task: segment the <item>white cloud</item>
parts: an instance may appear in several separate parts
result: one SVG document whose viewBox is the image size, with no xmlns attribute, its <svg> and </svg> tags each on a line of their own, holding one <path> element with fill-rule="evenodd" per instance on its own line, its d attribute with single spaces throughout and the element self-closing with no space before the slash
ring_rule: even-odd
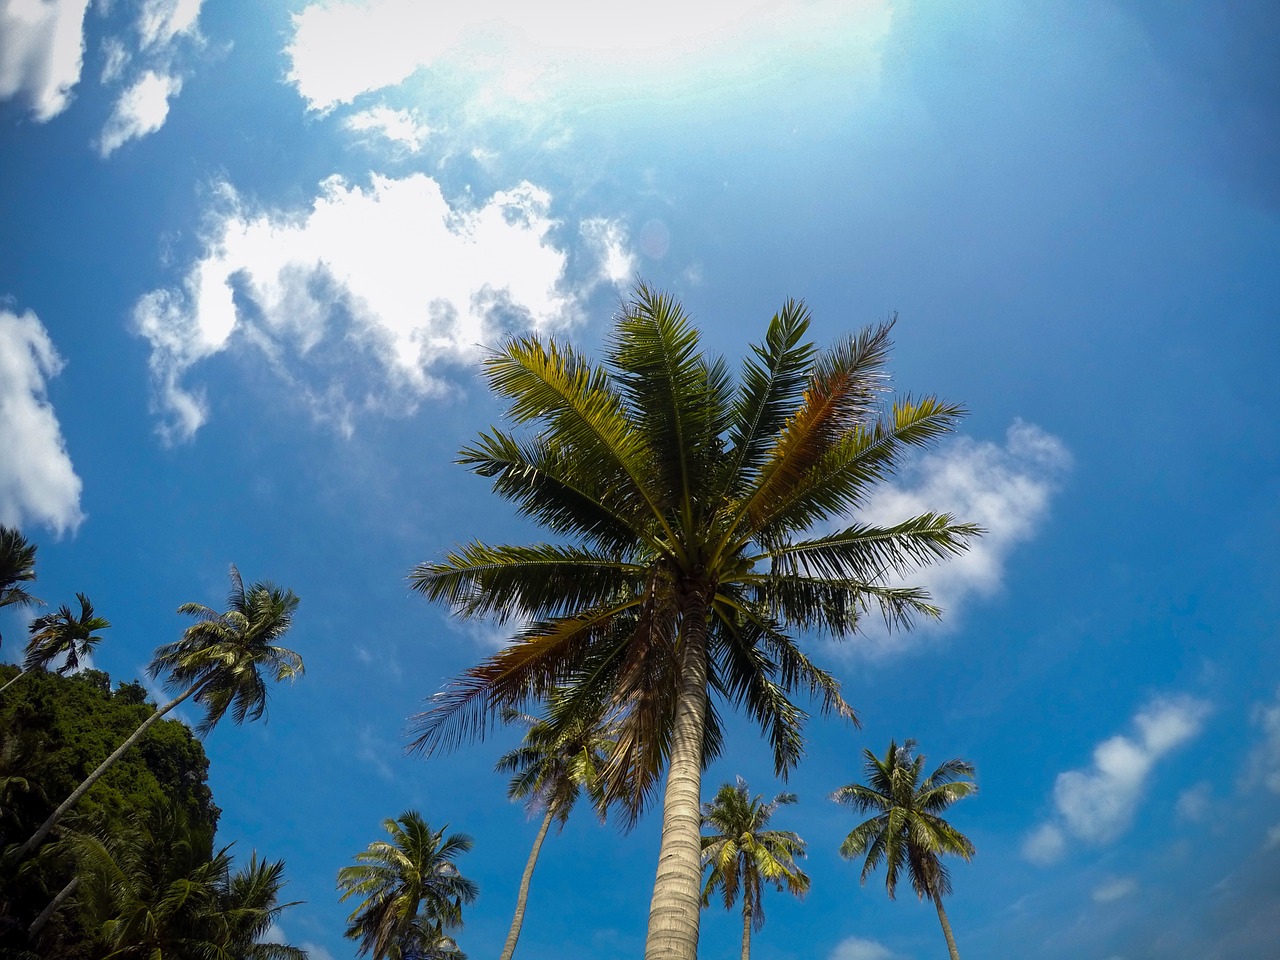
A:
<svg viewBox="0 0 1280 960">
<path fill-rule="evenodd" d="M 1266 842 L 1263 849 L 1270 850 L 1280 847 L 1280 822 L 1268 828 Z"/>
<path fill-rule="evenodd" d="M 1127 897 L 1137 889 L 1137 881 L 1131 877 L 1116 877 L 1108 880 L 1099 885 L 1092 893 L 1092 899 L 1098 903 L 1110 903 Z"/>
<path fill-rule="evenodd" d="M 928 511 L 945 511 L 964 522 L 976 523 L 988 531 L 960 555 L 893 582 L 926 585 L 934 603 L 944 609 L 944 625 L 953 626 L 965 602 L 973 596 L 986 597 L 999 592 L 1009 556 L 1016 546 L 1031 539 L 1048 516 L 1050 501 L 1072 461 L 1069 453 L 1059 440 L 1034 425 L 1017 419 L 1009 428 L 1003 445 L 960 437 L 920 459 L 896 481 L 877 489 L 858 513 L 858 520 L 888 525 Z M 912 642 L 906 634 L 885 635 L 871 631 L 869 649 L 874 654 Z"/>
<path fill-rule="evenodd" d="M 344 119 L 344 126 L 356 133 L 372 133 L 398 144 L 415 153 L 420 151 L 432 131 L 412 112 L 405 110 L 394 110 L 382 104 L 352 115 Z"/>
<path fill-rule="evenodd" d="M 1245 780 L 1248 787 L 1261 782 L 1271 792 L 1280 793 L 1280 690 L 1274 703 L 1256 705 L 1252 714 L 1252 722 L 1262 730 L 1262 739 L 1252 751 Z"/>
<path fill-rule="evenodd" d="M 46 396 L 46 382 L 61 371 L 63 364 L 43 326 L 32 311 L 19 315 L 0 308 L 0 451 L 0 524 L 22 527 L 32 523 L 44 525 L 59 533 L 77 528 L 84 517 L 80 509 L 81 481 L 75 472 L 54 410 Z"/>
<path fill-rule="evenodd" d="M 132 59 L 132 55 L 123 43 L 117 38 L 112 37 L 106 39 L 102 44 L 103 58 L 103 65 L 99 81 L 104 85 L 112 83 L 122 76 L 126 67 Z"/>
<path fill-rule="evenodd" d="M 97 142 L 100 155 L 105 158 L 129 140 L 140 138 L 161 129 L 169 112 L 169 100 L 180 92 L 183 83 L 179 77 L 146 71 L 137 78 L 133 84 L 121 92 Z"/>
<path fill-rule="evenodd" d="M 1128 827 L 1143 796 L 1146 784 L 1156 763 L 1174 749 L 1198 734 L 1210 710 L 1207 702 L 1189 697 L 1154 699 L 1134 716 L 1137 737 L 1119 735 L 1105 740 L 1094 749 L 1092 767 L 1060 773 L 1053 789 L 1057 822 L 1047 824 L 1037 832 L 1057 830 L 1088 843 L 1099 844 L 1115 841 Z M 1042 863 L 1056 859 L 1065 850 L 1065 843 L 1055 851 L 1047 844 L 1038 847 L 1028 841 L 1023 848 L 1024 856 Z"/>
<path fill-rule="evenodd" d="M 506 110 L 557 96 L 608 97 L 622 91 L 634 99 L 681 91 L 704 93 L 779 73 L 789 63 L 828 64 L 849 82 L 873 82 L 878 77 L 881 46 L 892 20 L 887 0 L 817 0 L 800 6 L 768 0 L 688 4 L 673 0 L 612 7 L 605 18 L 589 0 L 557 0 L 546 5 L 514 5 L 504 0 L 482 0 L 445 6 L 420 4 L 417 0 L 319 0 L 293 15 L 294 35 L 286 51 L 291 63 L 289 77 L 312 110 L 329 110 L 370 92 L 396 86 L 422 69 L 439 78 L 463 79 L 471 84 L 473 108 Z"/>
<path fill-rule="evenodd" d="M 1212 798 L 1211 793 L 1211 784 L 1205 780 L 1183 791 L 1179 796 L 1175 805 L 1175 813 L 1180 820 L 1191 822 L 1202 821 L 1208 812 Z"/>
<path fill-rule="evenodd" d="M 205 398 L 182 383 L 188 368 L 238 342 L 258 348 L 313 415 L 349 433 L 358 413 L 411 411 L 422 398 L 450 393 L 454 389 L 440 367 L 474 362 L 483 345 L 493 345 L 507 332 L 560 328 L 579 319 L 581 300 L 593 283 L 575 288 L 567 278 L 568 253 L 554 242 L 549 193 L 526 182 L 477 204 L 452 206 L 433 179 L 418 173 L 399 180 L 375 176 L 367 189 L 335 177 L 325 182 L 311 209 L 303 213 L 250 210 L 228 185 L 221 188 L 222 211 L 207 234 L 204 255 L 189 268 L 181 289 L 160 289 L 145 295 L 134 308 L 135 326 L 152 343 L 151 364 L 163 434 L 170 440 L 188 440 L 208 416 Z"/>
<path fill-rule="evenodd" d="M 165 47 L 173 43 L 179 36 L 196 34 L 202 0 L 143 0 L 136 24 L 141 48 Z"/>
<path fill-rule="evenodd" d="M 600 265 L 600 279 L 616 286 L 629 284 L 635 274 L 636 258 L 629 248 L 626 232 L 620 223 L 603 218 L 593 218 L 582 222 L 581 234 L 589 249 L 593 251 Z"/>
<path fill-rule="evenodd" d="M 38 121 L 47 121 L 63 111 L 69 105 L 71 90 L 80 79 L 83 57 L 83 24 L 89 0 L 0 0 L 0 101 L 19 97 L 27 104 Z"/>
<path fill-rule="evenodd" d="M 324 947 L 311 942 L 303 942 L 300 946 L 303 951 L 307 954 L 310 960 L 334 960 L 332 954 Z"/>
<path fill-rule="evenodd" d="M 849 937 L 839 943 L 830 954 L 829 960 L 892 960 L 896 955 L 878 942 L 856 937 Z"/>
<path fill-rule="evenodd" d="M 1046 864 L 1054 862 L 1060 858 L 1065 851 L 1065 837 L 1061 829 L 1052 824 L 1046 823 L 1038 827 L 1025 838 L 1021 850 L 1024 857 L 1034 863 Z"/>
</svg>

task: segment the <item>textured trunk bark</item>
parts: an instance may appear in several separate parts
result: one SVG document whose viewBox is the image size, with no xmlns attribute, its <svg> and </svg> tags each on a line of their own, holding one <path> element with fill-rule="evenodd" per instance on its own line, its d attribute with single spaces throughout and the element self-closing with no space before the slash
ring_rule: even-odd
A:
<svg viewBox="0 0 1280 960">
<path fill-rule="evenodd" d="M 19 862 L 32 853 L 40 844 L 56 824 L 129 749 L 159 720 L 199 690 L 199 682 L 165 705 L 144 720 L 130 737 L 102 762 L 48 818 L 31 838 L 26 841 L 15 853 L 15 862 Z"/>
<path fill-rule="evenodd" d="M 69 897 L 75 893 L 80 883 L 79 876 L 72 878 L 38 916 L 32 923 L 28 931 L 28 937 L 33 941 L 43 927 Z"/>
<path fill-rule="evenodd" d="M 511 960 L 521 931 L 531 880 L 541 848 L 553 818 L 553 811 L 549 808 L 538 831 L 523 873 L 512 923 L 499 960 Z"/>
<path fill-rule="evenodd" d="M 940 896 L 934 896 L 933 898 L 948 947 L 951 960 L 960 960 L 954 937 L 946 914 L 942 904 L 942 900 Z"/>
<path fill-rule="evenodd" d="M 645 947 L 645 960 L 696 960 L 701 902 L 701 834 L 700 789 L 703 738 L 707 700 L 707 659 L 706 642 L 707 592 L 696 587 L 688 592 L 681 622 L 680 676 L 666 789 L 664 796 L 662 837 Z"/>
<path fill-rule="evenodd" d="M 744 888 L 743 911 L 743 928 L 742 939 L 741 960 L 749 960 L 750 956 L 750 944 L 752 919 L 751 898 L 749 892 Z"/>
</svg>

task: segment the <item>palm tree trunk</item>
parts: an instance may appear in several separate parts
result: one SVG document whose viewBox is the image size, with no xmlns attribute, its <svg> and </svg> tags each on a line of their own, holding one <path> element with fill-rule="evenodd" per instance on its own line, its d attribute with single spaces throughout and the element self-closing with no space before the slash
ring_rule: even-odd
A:
<svg viewBox="0 0 1280 960">
<path fill-rule="evenodd" d="M 534 842 L 522 877 L 511 927 L 499 960 L 511 960 L 520 934 L 526 907 L 527 899 L 531 880 L 541 848 L 554 815 L 553 809 L 549 807 L 540 827 Z"/>
<path fill-rule="evenodd" d="M 29 927 L 28 938 L 34 940 L 42 928 L 67 899 L 74 894 L 80 883 L 80 877 L 75 875 L 36 918 Z"/>
<path fill-rule="evenodd" d="M 749 960 L 750 956 L 750 945 L 752 918 L 751 899 L 750 892 L 744 888 L 743 901 L 743 926 L 741 960 Z"/>
<path fill-rule="evenodd" d="M 5 691 L 28 671 L 21 671 L 12 678 L 12 679 L 0 687 L 0 695 Z"/>
<path fill-rule="evenodd" d="M 36 849 L 56 824 L 129 749 L 142 738 L 155 723 L 199 690 L 204 681 L 200 681 L 153 713 L 142 722 L 136 730 L 85 779 L 67 799 L 62 802 L 35 833 L 15 852 L 14 859 L 18 863 Z"/>
<path fill-rule="evenodd" d="M 946 914 L 942 904 L 942 897 L 936 895 L 933 897 L 947 944 L 950 956 L 950 960 L 960 960 L 954 937 Z"/>
<path fill-rule="evenodd" d="M 707 655 L 706 646 L 707 590 L 695 588 L 688 591 L 682 613 L 679 690 L 674 712 L 674 726 L 663 809 L 663 822 L 659 858 L 649 918 L 645 952 L 645 960 L 696 960 L 701 902 L 701 838 L 700 781 L 707 698 Z"/>
</svg>

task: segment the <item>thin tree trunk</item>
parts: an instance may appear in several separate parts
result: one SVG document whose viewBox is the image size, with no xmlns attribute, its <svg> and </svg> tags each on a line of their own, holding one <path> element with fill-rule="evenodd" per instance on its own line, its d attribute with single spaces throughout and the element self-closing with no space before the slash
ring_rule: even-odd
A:
<svg viewBox="0 0 1280 960">
<path fill-rule="evenodd" d="M 752 919 L 751 898 L 749 890 L 744 885 L 743 898 L 743 926 L 741 960 L 750 960 L 750 944 Z"/>
<path fill-rule="evenodd" d="M 549 807 L 534 841 L 521 881 L 512 923 L 499 960 L 511 960 L 521 931 L 531 880 L 541 848 L 554 816 L 553 809 Z"/>
<path fill-rule="evenodd" d="M 954 937 L 946 914 L 942 904 L 942 899 L 939 895 L 933 897 L 947 944 L 951 960 L 960 960 Z"/>
<path fill-rule="evenodd" d="M 94 784 L 159 720 L 199 690 L 202 682 L 198 682 L 182 694 L 157 710 L 143 721 L 136 730 L 85 779 L 76 789 L 48 818 L 30 839 L 17 850 L 14 857 L 15 862 L 19 862 L 35 850 L 61 818 L 78 803 Z"/>
<path fill-rule="evenodd" d="M 680 677 L 663 810 L 663 823 L 658 864 L 649 918 L 645 952 L 645 960 L 696 960 L 701 903 L 701 835 L 700 790 L 702 750 L 707 702 L 707 656 L 706 647 L 707 590 L 694 587 L 687 594 L 681 625 Z"/>
<path fill-rule="evenodd" d="M 67 899 L 74 894 L 80 883 L 80 877 L 75 875 L 36 918 L 29 927 L 28 934 L 29 939 L 34 940 L 42 928 Z"/>
<path fill-rule="evenodd" d="M 21 671 L 1 687 L 0 688 L 0 695 L 11 686 L 28 671 Z"/>
</svg>

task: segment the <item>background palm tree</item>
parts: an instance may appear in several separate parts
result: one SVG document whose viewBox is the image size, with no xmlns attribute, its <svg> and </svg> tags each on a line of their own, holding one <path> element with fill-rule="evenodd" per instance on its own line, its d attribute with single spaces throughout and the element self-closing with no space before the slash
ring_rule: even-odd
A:
<svg viewBox="0 0 1280 960">
<path fill-rule="evenodd" d="M 109 621 L 96 615 L 91 601 L 83 593 L 76 593 L 81 612 L 75 615 L 65 603 L 55 612 L 34 619 L 30 625 L 30 635 L 25 651 L 23 671 L 0 688 L 2 694 L 25 673 L 35 669 L 47 669 L 48 665 L 61 657 L 63 661 L 56 671 L 60 676 L 79 670 L 83 660 L 89 657 L 102 638 L 96 632 L 110 627 Z"/>
<path fill-rule="evenodd" d="M 508 788 L 508 798 L 525 800 L 530 813 L 541 813 L 542 819 L 522 876 L 511 927 L 499 960 L 511 960 L 521 931 L 531 880 L 543 842 L 552 822 L 558 820 L 562 829 L 580 794 L 585 790 L 602 821 L 606 814 L 605 798 L 600 774 L 612 744 L 598 717 L 577 717 L 569 724 L 557 724 L 550 719 L 540 721 L 512 710 L 506 716 L 507 722 L 520 722 L 528 726 L 522 744 L 499 759 L 495 769 L 512 775 Z M 553 696 L 550 711 L 553 716 L 560 701 Z"/>
<path fill-rule="evenodd" d="M 255 851 L 247 865 L 228 873 L 223 889 L 220 893 L 217 910 L 223 928 L 220 938 L 228 955 L 235 960 L 307 960 L 306 950 L 290 945 L 262 941 L 282 912 L 299 902 L 282 903 L 280 894 L 283 883 L 284 861 L 269 861 L 259 858 Z"/>
<path fill-rule="evenodd" d="M 37 580 L 35 567 L 36 545 L 29 543 L 19 530 L 0 524 L 0 608 L 12 605 L 27 606 L 41 605 L 42 601 L 30 594 L 22 584 Z"/>
<path fill-rule="evenodd" d="M 460 462 L 493 481 L 495 491 L 570 545 L 493 546 L 478 542 L 411 572 L 411 584 L 429 598 L 450 604 L 457 616 L 527 621 L 511 644 L 455 679 L 417 720 L 415 745 L 430 753 L 482 734 L 504 708 L 540 700 L 567 686 L 565 718 L 603 704 L 618 734 L 605 774 L 607 793 L 635 817 L 666 772 L 661 843 L 646 945 L 648 960 L 695 960 L 701 904 L 700 777 L 721 746 L 721 720 L 713 697 L 747 711 L 773 747 L 776 771 L 782 774 L 802 756 L 804 712 L 790 700 L 799 690 L 818 697 L 824 709 L 854 717 L 834 678 L 814 665 L 787 633 L 794 629 L 848 636 L 868 608 L 877 608 L 891 625 L 907 626 L 914 614 L 938 615 L 923 589 L 887 585 L 920 565 L 961 552 L 978 529 L 931 512 L 887 527 L 834 520 L 856 509 L 910 448 L 925 445 L 952 430 L 963 410 L 931 397 L 883 405 L 890 324 L 870 328 L 822 353 L 805 341 L 809 316 L 800 304 L 788 302 L 746 360 L 737 386 L 721 359 L 703 355 L 696 331 L 676 301 L 640 285 L 616 323 L 606 361 L 598 366 L 567 345 L 530 336 L 511 340 L 485 362 L 490 388 L 509 401 L 508 416 L 535 431 L 523 437 L 493 428 L 460 453 Z"/>
<path fill-rule="evenodd" d="M 355 857 L 356 865 L 342 868 L 338 874 L 338 888 L 342 891 L 341 902 L 355 896 L 364 898 L 348 920 L 347 938 L 359 941 L 358 955 L 370 954 L 371 960 L 425 960 L 436 957 L 464 957 L 447 932 L 462 926 L 462 907 L 473 902 L 478 893 L 475 883 L 461 874 L 455 860 L 473 847 L 471 837 L 458 833 L 445 836 L 446 827 L 434 832 L 416 811 L 408 810 L 398 818 L 383 821 L 391 841 L 376 841 Z"/>
<path fill-rule="evenodd" d="M 739 776 L 734 784 L 723 784 L 712 802 L 703 805 L 702 825 L 715 831 L 702 837 L 703 864 L 710 869 L 703 891 L 703 905 L 709 905 L 711 894 L 718 888 L 722 890 L 725 908 L 731 910 L 740 896 L 743 915 L 742 960 L 749 960 L 752 929 L 761 930 L 765 919 L 762 897 L 764 887 L 768 884 L 802 897 L 809 889 L 810 880 L 796 862 L 805 856 L 806 843 L 795 832 L 765 829 L 779 807 L 796 803 L 796 795 L 782 792 L 767 804 L 760 794 L 752 798 L 746 781 Z"/>
<path fill-rule="evenodd" d="M 894 899 L 899 876 L 905 866 L 913 889 L 921 899 L 928 897 L 935 905 L 952 960 L 960 960 L 954 938 L 941 898 L 951 892 L 950 876 L 940 857 L 951 853 L 969 861 L 976 851 L 971 841 L 940 816 L 953 803 L 976 792 L 973 765 L 961 759 L 947 760 L 922 781 L 925 756 L 913 754 L 916 742 L 908 738 L 900 747 L 892 739 L 884 758 L 877 757 L 870 749 L 864 750 L 867 785 L 852 783 L 833 792 L 832 799 L 862 812 L 877 811 L 876 815 L 858 825 L 845 839 L 839 851 L 846 860 L 866 854 L 860 880 L 864 885 L 871 872 L 883 861 L 886 865 L 886 886 L 889 896 Z"/>
<path fill-rule="evenodd" d="M 198 622 L 187 629 L 180 640 L 157 648 L 147 671 L 153 678 L 166 674 L 166 685 L 183 691 L 145 719 L 131 735 L 91 773 L 14 854 L 18 860 L 27 856 L 39 845 L 62 816 L 72 809 L 99 778 L 164 716 L 191 697 L 206 710 L 195 731 L 206 735 L 229 710 L 236 724 L 260 718 L 265 713 L 268 690 L 262 674 L 267 671 L 276 682 L 295 679 L 304 673 L 303 660 L 296 652 L 275 644 L 291 627 L 293 613 L 299 601 L 294 593 L 260 581 L 246 590 L 234 564 L 229 570 L 232 583 L 227 612 L 219 613 L 201 604 L 188 603 L 178 607 L 178 612 L 197 617 Z"/>
</svg>

